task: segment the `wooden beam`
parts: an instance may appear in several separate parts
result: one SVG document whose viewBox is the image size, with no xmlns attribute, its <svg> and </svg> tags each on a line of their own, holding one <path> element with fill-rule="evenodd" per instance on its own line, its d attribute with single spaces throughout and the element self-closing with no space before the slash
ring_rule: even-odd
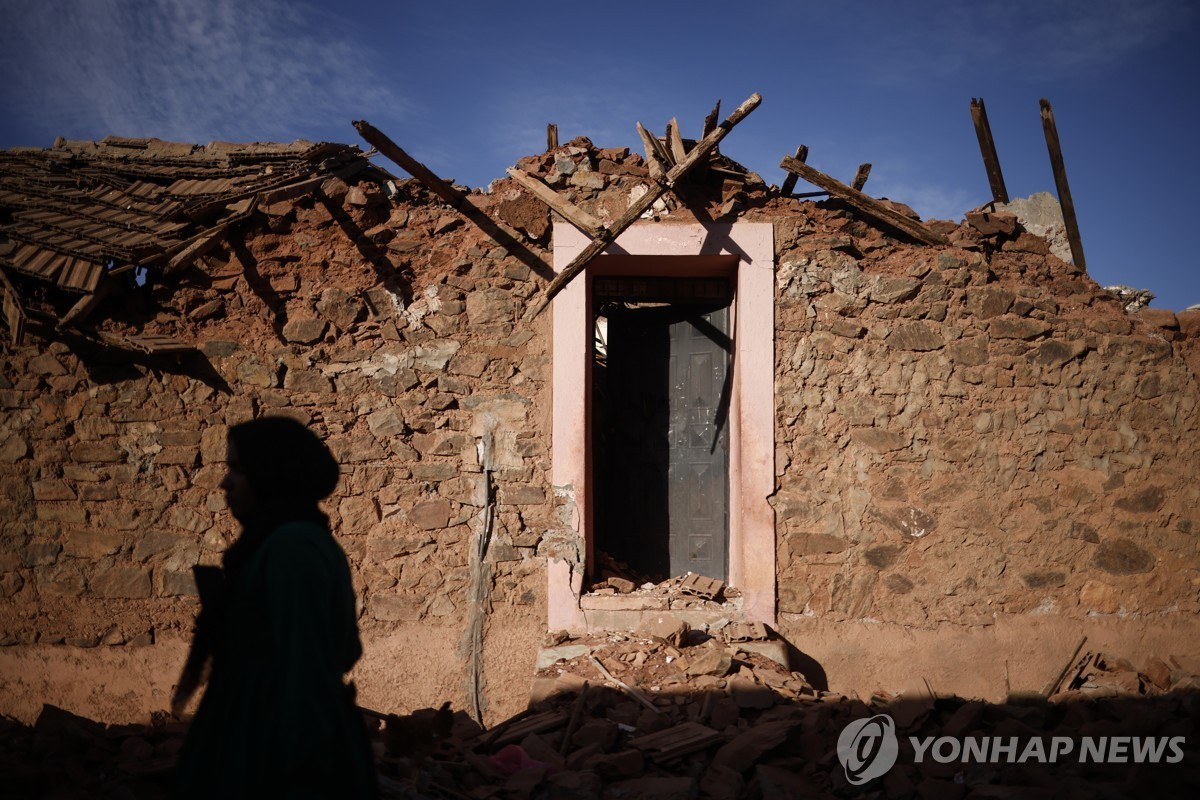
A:
<svg viewBox="0 0 1200 800">
<path fill-rule="evenodd" d="M 1002 173 L 984 102 L 982 98 L 972 98 L 970 106 L 971 113 L 994 202 L 1008 204 L 1009 198 Z"/>
<path fill-rule="evenodd" d="M 183 247 L 172 253 L 163 268 L 163 275 L 169 275 L 190 265 L 198 258 L 213 248 L 224 236 L 233 223 L 248 216 L 248 211 L 227 220 L 212 228 L 201 232 L 186 242 Z M 254 197 L 249 209 L 255 208 L 258 200 Z"/>
<path fill-rule="evenodd" d="M 593 238 L 601 235 L 604 228 L 603 223 L 556 192 L 537 177 L 517 168 L 510 167 L 506 171 L 516 182 L 568 221 Z"/>
<path fill-rule="evenodd" d="M 702 160 L 707 158 L 716 148 L 729 131 L 761 104 L 762 98 L 760 94 L 754 93 L 745 101 L 723 122 L 700 141 L 687 155 L 683 162 L 676 165 L 667 175 L 668 184 L 673 184 Z"/>
<path fill-rule="evenodd" d="M 553 123 L 547 124 L 547 151 L 555 149 L 559 146 L 557 125 Z"/>
<path fill-rule="evenodd" d="M 95 291 L 86 295 L 74 304 L 58 321 L 55 326 L 56 330 L 61 331 L 73 324 L 77 324 L 89 315 L 111 293 L 114 283 L 111 277 L 115 270 L 108 272 L 109 277 L 99 283 Z"/>
<path fill-rule="evenodd" d="M 643 141 L 650 177 L 656 180 L 661 180 L 673 164 L 670 155 L 659 140 L 638 121 L 637 130 Z"/>
<path fill-rule="evenodd" d="M 526 246 L 512 233 L 502 228 L 499 224 L 471 202 L 468 197 L 443 180 L 422 164 L 414 159 L 384 134 L 364 120 L 359 120 L 352 123 L 365 140 L 409 173 L 491 237 L 511 254 L 536 271 L 544 275 L 553 273 L 552 268 L 540 257 Z"/>
<path fill-rule="evenodd" d="M 463 194 L 408 154 L 381 132 L 362 119 L 352 123 L 362 137 L 379 150 L 382 154 L 391 159 L 436 194 L 457 210 L 464 205 L 469 205 L 469 200 Z"/>
<path fill-rule="evenodd" d="M 526 319 L 532 319 L 539 315 L 550 303 L 558 292 L 564 287 L 613 241 L 648 210 L 663 194 L 702 160 L 707 158 L 729 131 L 761 104 L 762 96 L 755 92 L 735 110 L 726 120 L 716 127 L 690 151 L 684 161 L 672 167 L 666 175 L 664 182 L 653 184 L 646 193 L 632 203 L 625 213 L 586 247 L 551 281 L 539 303 L 526 315 Z M 643 130 L 639 122 L 639 130 Z"/>
<path fill-rule="evenodd" d="M 1086 264 L 1076 215 L 1070 191 L 1055 121 L 1050 103 L 1043 97 L 1040 101 L 1042 121 L 1050 159 L 1074 264 L 1080 270 L 1086 272 Z"/>
<path fill-rule="evenodd" d="M 667 141 L 674 163 L 680 163 L 686 156 L 686 150 L 679 130 L 677 118 L 672 118 L 667 125 L 666 134 Z"/>
<path fill-rule="evenodd" d="M 5 272 L 0 268 L 0 287 L 3 291 L 3 313 L 10 332 L 10 340 L 13 346 L 23 345 L 26 315 L 20 301 L 20 297 L 16 289 Z"/>
<path fill-rule="evenodd" d="M 720 108 L 720 100 L 718 100 L 713 108 L 706 117 L 703 124 L 701 138 L 707 137 L 715 128 L 719 118 Z"/>
<path fill-rule="evenodd" d="M 911 219 L 895 211 L 874 199 L 809 166 L 800 160 L 785 156 L 781 162 L 781 167 L 828 191 L 831 195 L 841 198 L 863 213 L 904 233 L 917 241 L 932 245 L 945 245 L 949 242 L 945 237 L 927 228 L 919 222 Z"/>
<path fill-rule="evenodd" d="M 794 190 L 799 176 L 792 172 L 787 172 L 786 176 L 780 191 L 783 196 L 790 196 Z M 808 156 L 809 149 L 807 145 L 802 144 L 796 149 L 794 158 L 801 162 L 805 162 Z"/>
<path fill-rule="evenodd" d="M 872 167 L 872 163 L 864 163 L 859 165 L 852 183 L 852 188 L 856 190 L 861 191 L 868 179 Z"/>
</svg>

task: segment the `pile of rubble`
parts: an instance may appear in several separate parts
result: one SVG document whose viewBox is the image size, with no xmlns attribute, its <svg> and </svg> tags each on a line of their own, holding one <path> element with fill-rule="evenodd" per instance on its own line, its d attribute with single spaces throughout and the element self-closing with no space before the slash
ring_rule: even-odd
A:
<svg viewBox="0 0 1200 800">
<path fill-rule="evenodd" d="M 1175 659 L 1150 658 L 1140 671 L 1125 659 L 1085 652 L 1043 696 L 1016 697 L 1001 705 L 938 695 L 932 688 L 897 696 L 879 693 L 865 699 L 817 690 L 802 676 L 754 649 L 771 642 L 757 625 L 729 625 L 721 635 L 700 634 L 678 625 L 668 636 L 608 634 L 582 638 L 554 636 L 543 651 L 528 710 L 486 731 L 461 712 L 427 709 L 406 716 L 372 715 L 382 797 L 510 799 L 594 798 L 630 800 L 843 797 L 939 799 L 1184 797 L 1200 793 L 1200 677 Z M 9 720 L 0 721 L 0 769 L 7 776 L 0 797 L 161 798 L 187 726 L 160 716 L 147 726 L 105 726 L 48 706 L 32 729 Z M 838 757 L 839 736 L 849 723 L 882 714 L 891 717 L 900 744 L 894 768 L 860 786 L 852 785 Z M 1075 759 L 1082 740 L 1101 737 L 1170 738 L 1175 744 L 1155 760 L 1125 756 L 1118 764 Z M 989 762 L 932 759 L 931 737 L 1017 741 L 1013 757 Z M 1072 741 L 1070 756 L 1046 764 L 1043 757 L 1018 758 L 1031 740 L 1060 741 Z M 913 745 L 924 742 L 920 761 Z"/>
</svg>

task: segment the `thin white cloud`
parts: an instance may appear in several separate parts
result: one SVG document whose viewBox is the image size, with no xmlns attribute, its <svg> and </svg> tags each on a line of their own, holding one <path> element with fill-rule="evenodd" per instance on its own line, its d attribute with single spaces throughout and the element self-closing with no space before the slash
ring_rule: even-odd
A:
<svg viewBox="0 0 1200 800">
<path fill-rule="evenodd" d="M 286 139 L 318 135 L 321 130 L 344 124 L 343 140 L 353 135 L 348 122 L 365 108 L 404 109 L 404 102 L 386 87 L 335 17 L 324 19 L 318 7 L 275 0 L 89 0 L 86 4 L 64 0 L 14 0 L 6 16 L 12 21 L 0 31 L 0 68 L 7 112 L 33 121 L 50 135 L 95 136 L 111 133 L 203 142 L 212 139 Z"/>
<path fill-rule="evenodd" d="M 859 53 L 869 57 L 869 71 L 878 82 L 893 85 L 917 81 L 942 80 L 964 73 L 1003 75 L 1040 80 L 1105 73 L 1176 35 L 1196 18 L 1195 8 L 1181 0 L 1094 0 L 1085 4 L 1074 0 L 1008 0 L 1002 3 L 982 2 L 966 3 L 931 0 L 895 6 L 882 14 L 895 14 L 895 25 L 878 22 L 864 31 Z"/>
</svg>

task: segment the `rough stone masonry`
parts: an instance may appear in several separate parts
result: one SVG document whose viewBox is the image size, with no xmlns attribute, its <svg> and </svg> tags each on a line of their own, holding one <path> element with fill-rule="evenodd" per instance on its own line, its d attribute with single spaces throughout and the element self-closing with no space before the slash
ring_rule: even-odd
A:
<svg viewBox="0 0 1200 800">
<path fill-rule="evenodd" d="M 194 356 L 133 357 L 65 338 L 31 336 L 0 351 L 0 671 L 0 710 L 31 720 L 44 700 L 100 720 L 137 719 L 165 707 L 197 606 L 190 566 L 216 562 L 235 532 L 219 491 L 227 426 L 263 413 L 294 415 L 325 436 L 342 464 L 343 479 L 327 510 L 353 565 L 367 653 L 356 676 L 363 705 L 391 710 L 463 701 L 470 556 L 486 497 L 479 442 L 489 437 L 497 494 L 484 665 L 488 715 L 497 720 L 524 706 L 545 621 L 545 558 L 584 559 L 569 492 L 550 483 L 551 315 L 524 323 L 521 315 L 548 278 L 412 181 L 330 179 L 295 197 L 260 206 L 194 265 L 174 276 L 107 299 L 97 315 L 112 334 L 169 336 L 196 347 Z M 913 659 L 945 689 L 983 693 L 973 671 L 995 684 L 1005 659 L 1032 686 L 1070 653 L 1047 648 L 1083 627 L 1125 649 L 1175 642 L 1177 654 L 1195 656 L 1200 595 L 1200 478 L 1194 448 L 1200 420 L 1200 314 L 1148 310 L 1136 316 L 1003 212 L 927 223 L 952 243 L 944 248 L 913 244 L 835 201 L 806 202 L 787 197 L 727 160 L 660 201 L 642 225 L 733 219 L 772 223 L 775 233 L 775 494 L 779 632 L 823 664 L 835 685 L 896 683 L 898 657 Z M 518 163 L 602 221 L 616 219 L 648 179 L 643 159 L 622 148 L 599 149 L 583 138 Z M 506 177 L 469 198 L 548 262 L 553 219 L 542 203 Z"/>
</svg>

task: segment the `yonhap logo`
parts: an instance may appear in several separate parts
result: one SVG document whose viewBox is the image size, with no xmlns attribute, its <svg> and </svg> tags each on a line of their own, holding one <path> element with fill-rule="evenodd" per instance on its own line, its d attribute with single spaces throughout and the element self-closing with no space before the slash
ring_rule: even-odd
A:
<svg viewBox="0 0 1200 800">
<path fill-rule="evenodd" d="M 1051 765 L 1065 762 L 1123 764 L 1177 764 L 1185 760 L 1186 737 L 1089 736 L 1015 737 L 972 736 L 960 737 L 908 736 L 914 763 L 964 764 L 977 763 L 1009 764 L 1030 762 Z M 895 765 L 899 754 L 899 741 L 894 720 L 887 714 L 877 714 L 869 718 L 852 721 L 839 734 L 836 753 L 850 785 L 859 786 L 884 775 Z"/>
<path fill-rule="evenodd" d="M 894 720 L 888 714 L 878 714 L 868 719 L 856 720 L 847 725 L 839 736 L 837 744 L 837 756 L 844 769 L 847 780 L 851 785 L 861 785 L 886 773 L 895 763 L 899 749 Z"/>
</svg>

